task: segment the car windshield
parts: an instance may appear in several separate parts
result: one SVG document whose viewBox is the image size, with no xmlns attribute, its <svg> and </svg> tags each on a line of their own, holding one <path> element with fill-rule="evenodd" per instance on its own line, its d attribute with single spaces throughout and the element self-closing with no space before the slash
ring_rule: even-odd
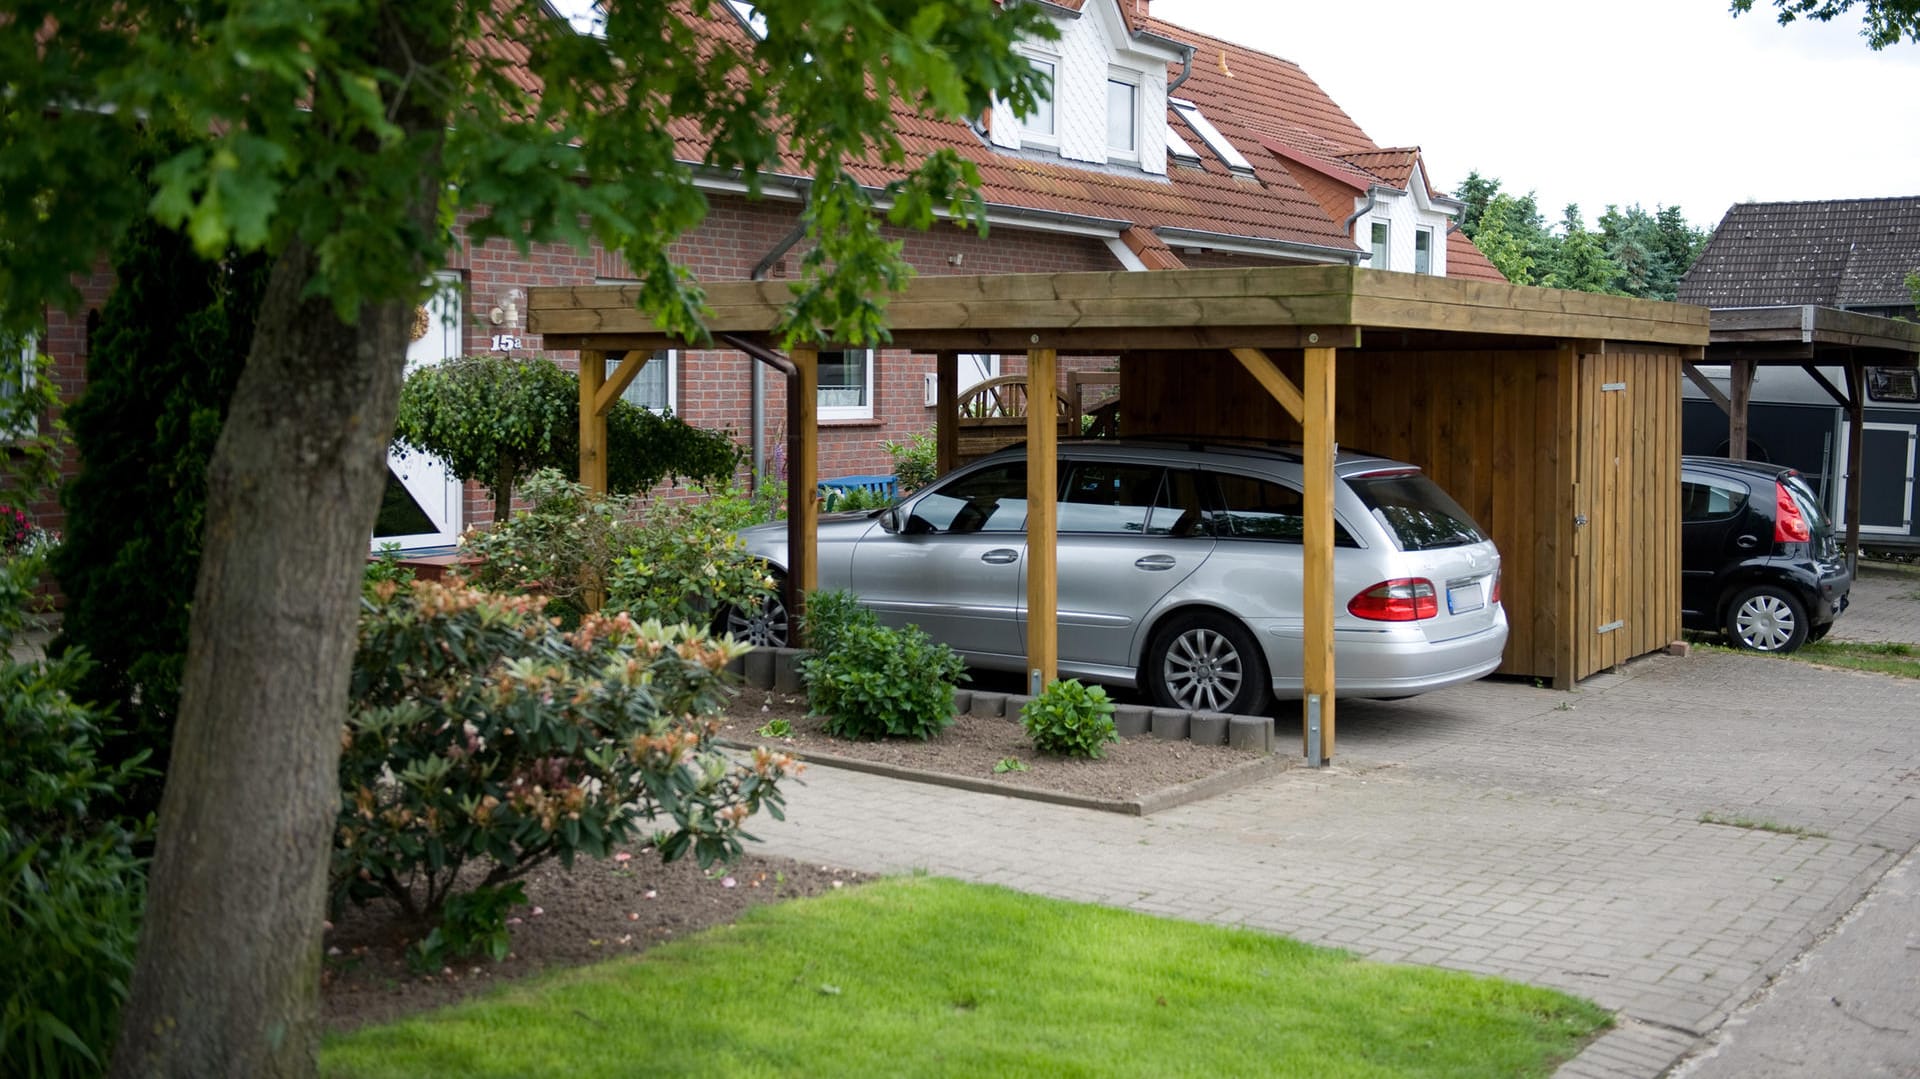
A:
<svg viewBox="0 0 1920 1079">
<path fill-rule="evenodd" d="M 1403 551 L 1418 551 L 1460 546 L 1483 542 L 1486 538 L 1464 509 L 1428 478 L 1416 471 L 1377 474 L 1350 478 L 1348 484 L 1372 514 L 1389 531 Z"/>
</svg>

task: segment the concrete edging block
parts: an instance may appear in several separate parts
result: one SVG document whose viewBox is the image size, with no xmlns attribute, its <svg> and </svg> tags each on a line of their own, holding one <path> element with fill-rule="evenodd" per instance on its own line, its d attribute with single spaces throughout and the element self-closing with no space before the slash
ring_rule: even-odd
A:
<svg viewBox="0 0 1920 1079">
<path fill-rule="evenodd" d="M 972 697 L 972 690 L 955 688 L 953 695 L 952 711 L 956 716 L 970 713 Z"/>
<path fill-rule="evenodd" d="M 744 656 L 743 668 L 746 685 L 752 689 L 769 690 L 773 688 L 775 659 L 773 649 L 757 648 Z"/>
<path fill-rule="evenodd" d="M 1151 729 L 1154 737 L 1164 740 L 1185 740 L 1188 735 L 1190 712 L 1173 709 L 1154 709 L 1151 714 Z"/>
<path fill-rule="evenodd" d="M 1275 748 L 1274 720 L 1270 717 L 1254 716 L 1232 716 L 1228 718 L 1227 743 L 1231 748 L 1272 753 Z"/>
<path fill-rule="evenodd" d="M 1149 733 L 1151 726 L 1152 708 L 1143 705 L 1121 704 L 1115 707 L 1114 718 L 1116 732 L 1122 739 L 1142 737 Z"/>
<path fill-rule="evenodd" d="M 1000 693 L 973 691 L 971 695 L 969 714 L 979 718 L 1000 718 L 1003 714 L 1006 695 Z"/>
<path fill-rule="evenodd" d="M 788 648 L 774 649 L 773 686 L 775 691 L 788 694 L 797 694 L 804 691 L 804 683 L 798 668 L 798 661 L 811 653 L 807 650 Z"/>
<path fill-rule="evenodd" d="M 1003 705 L 1003 718 L 1015 723 L 1023 722 L 1022 710 L 1033 699 L 1030 695 L 1011 694 L 1006 696 Z"/>
<path fill-rule="evenodd" d="M 1230 716 L 1224 713 L 1214 712 L 1194 712 L 1190 717 L 1188 739 L 1197 745 L 1216 746 L 1225 744 L 1228 732 Z"/>
</svg>

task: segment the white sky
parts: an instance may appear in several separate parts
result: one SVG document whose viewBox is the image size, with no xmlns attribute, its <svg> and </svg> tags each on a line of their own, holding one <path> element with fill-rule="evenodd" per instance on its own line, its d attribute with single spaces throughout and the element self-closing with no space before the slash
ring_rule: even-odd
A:
<svg viewBox="0 0 1920 1079">
<path fill-rule="evenodd" d="M 1769 0 L 1735 20 L 1726 0 L 1488 0 L 1449 6 L 1426 0 L 1368 0 L 1364 3 L 1288 0 L 1154 0 L 1154 16 L 1295 61 L 1381 146 L 1420 145 L 1436 188 L 1451 192 L 1471 170 L 1502 181 L 1503 191 L 1534 192 L 1550 225 L 1568 201 L 1578 202 L 1589 228 L 1607 204 L 1679 205 L 1691 223 L 1711 228 L 1733 202 L 1920 195 L 1920 46 L 1906 42 L 1875 53 L 1859 38 L 1857 13 L 1829 23 L 1776 24 Z"/>
</svg>

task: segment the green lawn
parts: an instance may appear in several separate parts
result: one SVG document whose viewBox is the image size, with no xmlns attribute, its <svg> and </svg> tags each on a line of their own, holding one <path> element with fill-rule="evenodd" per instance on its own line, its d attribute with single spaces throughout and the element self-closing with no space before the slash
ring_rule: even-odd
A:
<svg viewBox="0 0 1920 1079">
<path fill-rule="evenodd" d="M 1826 665 L 1890 674 L 1908 678 L 1920 678 L 1920 647 L 1904 643 L 1882 643 L 1827 640 L 1807 643 L 1790 658 Z"/>
<path fill-rule="evenodd" d="M 846 892 L 755 909 L 739 922 L 627 959 L 569 971 L 429 1016 L 328 1039 L 321 1063 L 327 1076 L 913 1076 L 1545 1076 L 1611 1020 L 1598 1006 L 1557 992 L 1434 969 L 1377 964 L 1268 935 L 1157 918 L 936 878 L 894 878 Z"/>
</svg>

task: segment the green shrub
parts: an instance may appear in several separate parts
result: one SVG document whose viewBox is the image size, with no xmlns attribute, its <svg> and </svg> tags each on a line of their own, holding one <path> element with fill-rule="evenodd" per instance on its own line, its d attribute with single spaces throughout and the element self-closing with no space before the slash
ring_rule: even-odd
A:
<svg viewBox="0 0 1920 1079">
<path fill-rule="evenodd" d="M 840 617 L 829 592 L 809 601 L 809 624 L 815 651 L 799 663 L 811 710 L 828 718 L 824 729 L 832 736 L 851 739 L 907 737 L 925 740 L 952 724 L 954 682 L 965 678 L 964 664 L 948 646 L 935 643 L 916 626 L 897 630 L 879 626 L 865 609 Z M 822 612 L 811 605 L 822 601 L 828 612 L 823 628 Z"/>
<path fill-rule="evenodd" d="M 19 559 L 0 566 L 0 952 L 7 975 L 0 978 L 0 1075 L 93 1076 L 103 1072 L 132 970 L 145 891 L 145 866 L 134 850 L 147 839 L 149 820 L 121 821 L 103 813 L 129 783 L 145 773 L 143 753 L 107 765 L 100 760 L 105 726 L 101 713 L 72 696 L 89 661 L 79 649 L 50 660 L 20 661 L 9 656 L 41 568 L 36 559 Z"/>
<path fill-rule="evenodd" d="M 538 594 L 550 601 L 549 612 L 570 625 L 577 623 L 590 592 L 604 593 L 615 553 L 628 547 L 639 527 L 631 522 L 632 499 L 618 495 L 595 499 L 587 488 L 552 469 L 537 471 L 526 481 L 522 492 L 531 504 L 529 509 L 486 530 L 470 530 L 460 538 L 463 551 L 482 560 L 469 571 L 475 585 L 487 591 Z"/>
<path fill-rule="evenodd" d="M 1113 716 L 1114 706 L 1101 686 L 1084 686 L 1076 679 L 1055 680 L 1021 709 L 1022 724 L 1037 750 L 1047 754 L 1096 758 L 1102 756 L 1104 744 L 1119 741 Z"/>
<path fill-rule="evenodd" d="M 752 491 L 745 490 L 736 480 L 728 480 L 724 485 L 709 487 L 693 487 L 693 494 L 704 496 L 714 505 L 714 521 L 730 530 L 737 530 L 786 518 L 786 490 L 784 482 L 763 475 Z"/>
<path fill-rule="evenodd" d="M 528 903 L 523 888 L 517 880 L 502 885 L 478 887 L 468 892 L 454 895 L 447 900 L 440 923 L 407 951 L 407 961 L 416 973 L 433 973 L 442 969 L 448 961 L 485 954 L 495 962 L 505 959 L 510 949 L 510 933 L 507 919 L 513 907 Z"/>
<path fill-rule="evenodd" d="M 878 509 L 893 505 L 895 500 L 880 490 L 863 487 L 830 488 L 823 498 L 821 508 L 823 512 L 841 512 Z"/>
<path fill-rule="evenodd" d="M 747 553 L 731 522 L 736 509 L 728 504 L 706 501 L 673 503 L 655 507 L 640 526 L 621 530 L 607 579 L 607 607 L 625 610 L 637 619 L 707 624 L 721 605 L 747 611 L 759 608 L 774 585 L 765 562 Z"/>
<path fill-rule="evenodd" d="M 883 447 L 893 460 L 893 472 L 902 496 L 918 490 L 930 483 L 937 476 L 937 445 L 931 433 L 922 432 L 909 437 L 905 442 L 885 441 Z"/>
<path fill-rule="evenodd" d="M 662 858 L 673 860 L 691 851 L 703 866 L 738 855 L 747 818 L 763 806 L 778 819 L 783 802 L 778 782 L 795 769 L 790 758 L 760 751 L 748 763 L 731 763 L 713 743 L 715 717 L 727 701 L 721 668 L 742 649 L 691 628 L 589 614 L 574 632 L 560 632 L 544 617 L 542 601 L 423 581 L 406 588 L 383 584 L 365 604 L 351 688 L 352 713 L 343 732 L 342 791 L 332 875 L 333 905 L 387 896 L 411 916 L 431 917 L 448 899 L 464 864 L 490 862 L 478 885 L 489 888 L 515 879 L 549 858 L 570 866 L 575 856 L 606 857 L 613 848 L 659 828 Z"/>
</svg>

